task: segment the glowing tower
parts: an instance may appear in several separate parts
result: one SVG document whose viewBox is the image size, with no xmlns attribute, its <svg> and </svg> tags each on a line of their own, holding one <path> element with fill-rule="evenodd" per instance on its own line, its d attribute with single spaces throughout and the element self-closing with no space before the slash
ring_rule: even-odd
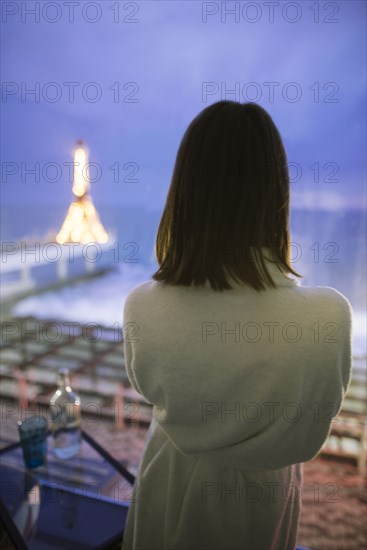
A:
<svg viewBox="0 0 367 550">
<path fill-rule="evenodd" d="M 75 199 L 71 204 L 61 228 L 56 237 L 56 241 L 60 244 L 69 243 L 76 243 L 85 244 L 94 242 L 101 243 L 106 243 L 109 237 L 101 222 L 93 203 L 92 199 L 88 192 L 90 188 L 90 183 L 88 173 L 88 153 L 83 141 L 77 141 L 74 153 L 74 170 L 73 185 L 72 189 Z"/>
</svg>

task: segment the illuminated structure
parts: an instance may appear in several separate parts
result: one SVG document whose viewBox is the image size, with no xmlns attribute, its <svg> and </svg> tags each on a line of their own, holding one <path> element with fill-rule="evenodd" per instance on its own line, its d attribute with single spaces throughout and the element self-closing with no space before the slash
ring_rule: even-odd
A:
<svg viewBox="0 0 367 550">
<path fill-rule="evenodd" d="M 93 243 L 106 243 L 109 237 L 100 220 L 91 197 L 88 193 L 90 186 L 88 171 L 88 153 L 82 141 L 77 141 L 74 153 L 74 168 L 73 187 L 72 189 L 75 199 L 70 206 L 64 221 L 60 230 L 56 237 L 56 241 L 60 244 L 69 243 L 78 243 L 82 244 Z"/>
</svg>

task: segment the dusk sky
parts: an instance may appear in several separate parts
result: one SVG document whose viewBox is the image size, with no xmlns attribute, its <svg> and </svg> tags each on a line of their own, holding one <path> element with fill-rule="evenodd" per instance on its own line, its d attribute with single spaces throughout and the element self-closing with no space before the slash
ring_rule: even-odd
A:
<svg viewBox="0 0 367 550">
<path fill-rule="evenodd" d="M 153 210 L 162 209 L 169 185 L 178 145 L 188 124 L 204 107 L 221 99 L 255 101 L 268 110 L 282 134 L 291 166 L 292 190 L 292 205 L 333 209 L 363 206 L 365 187 L 366 53 L 365 34 L 366 4 L 362 1 L 319 2 L 317 10 L 314 2 L 275 2 L 273 15 L 265 2 L 227 2 L 225 7 L 238 10 L 233 14 L 226 13 L 221 2 L 169 1 L 115 2 L 107 0 L 100 2 L 2 2 L 2 190 L 3 208 L 10 204 L 57 204 L 66 210 L 72 197 L 67 162 L 72 162 L 72 150 L 77 139 L 85 140 L 90 150 L 90 161 L 100 164 L 100 179 L 91 185 L 95 204 L 120 205 L 139 204 Z M 38 164 L 41 178 L 24 172 Z M 117 182 L 114 177 L 118 165 L 121 172 Z M 134 181 L 122 181 L 132 172 Z M 35 89 L 37 94 L 26 94 L 29 89 Z"/>
</svg>

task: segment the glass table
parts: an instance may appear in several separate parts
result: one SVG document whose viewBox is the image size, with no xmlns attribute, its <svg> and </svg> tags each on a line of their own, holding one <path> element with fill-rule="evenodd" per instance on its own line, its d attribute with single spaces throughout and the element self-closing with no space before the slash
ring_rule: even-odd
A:
<svg viewBox="0 0 367 550">
<path fill-rule="evenodd" d="M 107 549 L 122 542 L 124 527 L 130 503 L 133 497 L 134 476 L 117 461 L 88 434 L 82 430 L 82 446 L 77 456 L 67 460 L 58 459 L 52 452 L 52 434 L 48 434 L 48 451 L 46 464 L 34 469 L 27 469 L 24 464 L 20 443 L 12 444 L 0 451 L 0 509 L 2 522 L 17 550 L 100 550 Z"/>
</svg>

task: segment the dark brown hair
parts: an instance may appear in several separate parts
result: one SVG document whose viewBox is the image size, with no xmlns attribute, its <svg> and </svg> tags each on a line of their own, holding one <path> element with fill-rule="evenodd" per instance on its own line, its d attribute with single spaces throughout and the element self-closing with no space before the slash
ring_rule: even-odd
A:
<svg viewBox="0 0 367 550">
<path fill-rule="evenodd" d="M 240 103 L 232 101 L 220 101 L 207 107 L 195 117 L 186 130 L 178 150 L 170 187 L 156 237 L 156 252 L 159 268 L 152 276 L 153 280 L 165 282 L 170 285 L 203 286 L 208 280 L 213 290 L 231 289 L 226 274 L 258 290 L 265 290 L 264 279 L 271 287 L 277 287 L 267 269 L 261 251 L 261 247 L 269 247 L 274 261 L 280 270 L 303 277 L 291 268 L 289 257 L 289 176 L 286 155 L 281 137 L 270 115 L 256 103 Z M 260 272 L 252 254 L 254 250 L 259 252 Z"/>
</svg>

